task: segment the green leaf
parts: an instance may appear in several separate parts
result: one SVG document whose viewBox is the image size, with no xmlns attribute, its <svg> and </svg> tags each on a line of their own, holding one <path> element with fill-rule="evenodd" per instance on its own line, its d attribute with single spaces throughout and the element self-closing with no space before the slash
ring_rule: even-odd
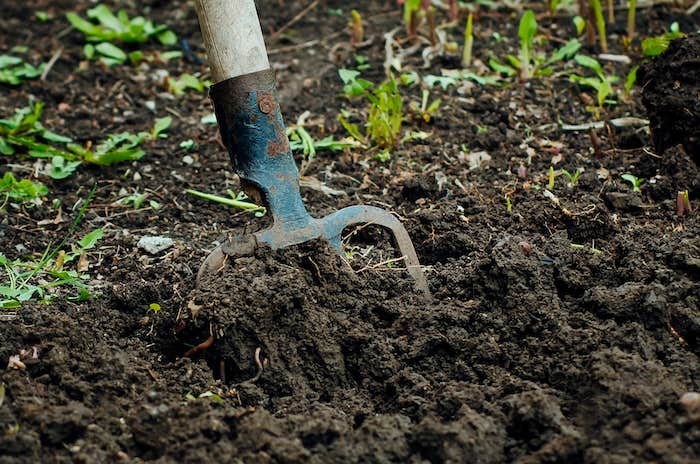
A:
<svg viewBox="0 0 700 464">
<path fill-rule="evenodd" d="M 160 33 L 156 36 L 159 41 L 162 45 L 171 46 L 175 45 L 177 42 L 177 37 L 175 33 L 169 30 Z"/>
<path fill-rule="evenodd" d="M 108 42 L 102 42 L 95 46 L 95 50 L 99 53 L 105 57 L 110 58 L 116 61 L 120 64 L 126 61 L 127 57 L 126 53 L 118 47 Z"/>
<path fill-rule="evenodd" d="M 99 239 L 100 240 L 103 236 L 103 231 L 101 228 L 97 228 L 84 236 L 78 243 L 82 250 L 87 250 L 93 248 Z"/>
<path fill-rule="evenodd" d="M 524 14 L 521 19 L 519 26 L 519 32 L 518 32 L 522 49 L 532 50 L 534 37 L 537 31 L 537 23 L 535 15 L 532 10 L 527 10 Z"/>
<path fill-rule="evenodd" d="M 489 66 L 495 71 L 508 77 L 514 77 L 517 73 L 516 69 L 508 65 L 501 63 L 497 58 L 491 58 L 489 61 Z"/>
<path fill-rule="evenodd" d="M 545 61 L 545 65 L 554 63 L 560 61 L 567 60 L 573 57 L 580 49 L 582 45 L 577 39 L 573 39 L 553 53 L 551 57 Z"/>
<path fill-rule="evenodd" d="M 431 88 L 436 85 L 440 85 L 443 90 L 447 90 L 451 84 L 452 85 L 457 86 L 457 80 L 455 77 L 447 76 L 428 75 L 424 77 L 424 82 Z"/>
<path fill-rule="evenodd" d="M 95 46 L 89 43 L 85 44 L 83 48 L 83 52 L 85 56 L 88 60 L 92 60 L 94 58 L 95 54 Z"/>
<path fill-rule="evenodd" d="M 592 58 L 585 55 L 576 55 L 574 59 L 576 63 L 587 68 L 591 69 L 596 72 L 599 76 L 604 77 L 604 75 L 602 67 L 598 61 Z"/>
<path fill-rule="evenodd" d="M 172 123 L 172 117 L 167 116 L 165 117 L 156 119 L 154 126 L 151 132 L 151 139 L 156 140 L 154 139 L 161 138 L 167 138 L 167 134 L 164 134 L 165 131 L 171 127 Z"/>
<path fill-rule="evenodd" d="M 51 161 L 50 169 L 48 174 L 51 178 L 59 180 L 64 179 L 70 176 L 77 168 L 82 163 L 79 161 L 66 161 L 66 159 L 61 156 L 54 156 Z"/>
<path fill-rule="evenodd" d="M 639 68 L 639 66 L 634 66 L 630 72 L 627 75 L 625 83 L 625 94 L 628 95 L 630 94 L 632 88 L 636 82 L 637 76 L 637 72 Z"/>
<path fill-rule="evenodd" d="M 20 64 L 24 61 L 20 58 L 8 55 L 0 55 L 0 69 L 3 69 Z"/>
<path fill-rule="evenodd" d="M 578 35 L 580 36 L 584 31 L 586 26 L 586 21 L 580 16 L 574 16 L 572 20 L 576 28 L 577 34 Z"/>
</svg>

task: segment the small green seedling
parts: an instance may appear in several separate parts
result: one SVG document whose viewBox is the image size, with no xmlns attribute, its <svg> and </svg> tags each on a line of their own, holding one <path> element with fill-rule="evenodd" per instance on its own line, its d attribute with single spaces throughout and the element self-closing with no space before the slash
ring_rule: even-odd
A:
<svg viewBox="0 0 700 464">
<path fill-rule="evenodd" d="M 359 74 L 357 71 L 339 70 L 339 75 L 344 83 L 344 91 L 348 97 L 363 96 L 368 100 L 371 106 L 365 125 L 365 132 L 363 136 L 357 125 L 348 121 L 349 113 L 342 110 L 339 120 L 348 133 L 359 142 L 364 144 L 371 142 L 381 148 L 393 148 L 397 143 L 404 118 L 403 109 L 403 99 L 400 93 L 398 82 L 392 75 L 387 81 L 376 87 L 371 82 L 358 78 Z"/>
<path fill-rule="evenodd" d="M 473 15 L 470 11 L 467 21 L 465 29 L 464 38 L 464 48 L 461 62 L 462 68 L 468 68 L 471 64 L 473 48 Z"/>
<path fill-rule="evenodd" d="M 507 55 L 508 65 L 493 57 L 489 60 L 489 66 L 495 71 L 508 77 L 518 75 L 522 81 L 526 81 L 533 77 L 547 76 L 553 72 L 552 65 L 557 62 L 568 60 L 576 54 L 581 47 L 580 41 L 573 39 L 557 50 L 548 58 L 543 54 L 535 54 L 534 47 L 534 39 L 538 28 L 534 12 L 528 10 L 521 19 L 519 27 L 520 49 L 519 56 Z"/>
<path fill-rule="evenodd" d="M 633 192 L 641 192 L 640 187 L 645 181 L 644 179 L 640 178 L 637 177 L 631 174 L 624 174 L 620 176 L 624 180 L 630 183 L 632 187 Z"/>
<path fill-rule="evenodd" d="M 655 57 L 660 55 L 666 51 L 672 40 L 682 37 L 685 35 L 680 31 L 678 23 L 674 22 L 671 26 L 669 32 L 663 34 L 659 36 L 646 38 L 642 42 L 642 53 L 648 57 Z"/>
<path fill-rule="evenodd" d="M 150 133 L 150 139 L 155 140 L 163 138 L 167 138 L 168 136 L 165 132 L 171 127 L 172 123 L 172 117 L 167 116 L 165 117 L 156 119 L 153 127 Z"/>
<path fill-rule="evenodd" d="M 79 294 L 66 297 L 72 301 L 82 301 L 91 297 L 90 288 L 86 283 L 90 276 L 83 273 L 87 268 L 86 260 L 78 260 L 74 270 L 65 270 L 66 265 L 77 257 L 84 256 L 85 251 L 91 249 L 102 236 L 102 229 L 96 229 L 71 246 L 71 252 L 67 253 L 62 248 L 74 232 L 93 196 L 95 191 L 93 187 L 66 235 L 56 246 L 49 245 L 39 259 L 18 259 L 11 261 L 0 251 L 0 267 L 4 268 L 6 278 L 0 281 L 0 309 L 16 308 L 37 297 L 41 303 L 48 303 L 58 295 L 57 288 L 66 286 L 73 287 L 79 290 Z"/>
<path fill-rule="evenodd" d="M 0 55 L 0 83 L 11 85 L 19 85 L 25 81 L 40 77 L 45 67 L 43 63 L 37 67 L 27 63 L 21 58 L 9 55 Z"/>
<path fill-rule="evenodd" d="M 179 96 L 184 95 L 185 91 L 189 89 L 194 90 L 201 93 L 211 86 L 211 81 L 207 80 L 203 80 L 194 75 L 187 73 L 182 73 L 179 78 L 167 77 L 165 80 L 168 91 Z"/>
<path fill-rule="evenodd" d="M 601 51 L 606 54 L 608 50 L 607 41 L 606 28 L 605 21 L 602 10 L 602 6 L 600 0 L 590 0 L 590 3 L 593 9 L 596 25 L 598 32 Z"/>
<path fill-rule="evenodd" d="M 154 314 L 158 314 L 161 309 L 161 305 L 157 303 L 150 303 L 147 312 L 153 312 Z"/>
<path fill-rule="evenodd" d="M 230 190 L 226 190 L 230 197 L 230 198 L 223 197 L 216 195 L 206 193 L 191 189 L 187 189 L 185 192 L 192 195 L 211 201 L 219 203 L 255 213 L 255 217 L 261 217 L 265 215 L 267 211 L 265 207 L 245 201 L 248 197 L 242 192 L 237 195 Z"/>
<path fill-rule="evenodd" d="M 574 59 L 577 64 L 592 70 L 596 73 L 596 77 L 583 77 L 573 73 L 569 77 L 572 82 L 595 89 L 597 92 L 597 99 L 598 107 L 595 111 L 599 114 L 600 109 L 606 104 L 616 104 L 616 101 L 608 98 L 613 94 L 613 84 L 619 80 L 619 76 L 609 76 L 605 74 L 600 63 L 596 60 L 590 57 L 583 55 L 576 55 Z"/>
<path fill-rule="evenodd" d="M 548 188 L 550 191 L 554 189 L 555 185 L 555 174 L 554 167 L 550 166 L 548 173 Z"/>
<path fill-rule="evenodd" d="M 436 99 L 431 102 L 430 103 L 429 98 L 430 92 L 426 89 L 422 89 L 422 96 L 420 105 L 414 102 L 409 103 L 409 108 L 411 112 L 419 116 L 421 120 L 427 123 L 430 122 L 431 118 L 438 110 L 442 102 L 442 99 Z"/>
<path fill-rule="evenodd" d="M 562 170 L 561 173 L 565 176 L 566 176 L 569 182 L 568 183 L 569 188 L 573 187 L 577 182 L 580 176 L 583 171 L 583 169 L 579 168 L 578 167 L 574 173 L 570 173 L 570 172 L 566 170 Z"/>
<path fill-rule="evenodd" d="M 351 19 L 350 23 L 351 33 L 351 38 L 350 42 L 353 48 L 364 41 L 364 30 L 363 23 L 361 15 L 357 10 L 353 9 L 351 12 Z"/>
<path fill-rule="evenodd" d="M 130 18 L 124 10 L 120 10 L 116 15 L 105 5 L 100 4 L 87 11 L 87 16 L 90 20 L 85 19 L 73 12 L 66 13 L 66 17 L 73 27 L 83 33 L 89 42 L 108 42 L 143 43 L 154 37 L 163 45 L 173 45 L 177 43 L 177 36 L 164 25 L 154 25 L 153 22 L 141 16 Z"/>
<path fill-rule="evenodd" d="M 148 194 L 135 191 L 135 192 L 116 201 L 116 204 L 121 205 L 128 206 L 130 205 L 136 210 L 140 209 L 147 198 Z M 149 200 L 148 206 L 153 210 L 157 210 L 161 207 L 160 203 L 154 200 Z"/>
<path fill-rule="evenodd" d="M 190 151 L 194 150 L 197 146 L 197 144 L 194 140 L 190 139 L 188 139 L 181 142 L 180 141 L 179 147 L 185 150 Z"/>
<path fill-rule="evenodd" d="M 689 195 L 689 191 L 687 190 L 677 192 L 677 203 L 676 201 L 677 209 L 677 215 L 681 217 L 685 215 L 690 214 L 693 210 L 690 200 Z"/>
<path fill-rule="evenodd" d="M 631 92 L 632 88 L 636 82 L 639 66 L 634 66 L 627 75 L 625 82 L 625 88 L 624 92 L 626 97 L 629 97 Z"/>
<path fill-rule="evenodd" d="M 24 203 L 33 204 L 40 202 L 40 197 L 48 194 L 48 189 L 42 184 L 38 182 L 34 182 L 28 179 L 17 180 L 12 173 L 6 172 L 0 180 L 0 198 L 3 198 L 0 202 L 0 210 L 9 201 L 22 204 Z"/>
</svg>

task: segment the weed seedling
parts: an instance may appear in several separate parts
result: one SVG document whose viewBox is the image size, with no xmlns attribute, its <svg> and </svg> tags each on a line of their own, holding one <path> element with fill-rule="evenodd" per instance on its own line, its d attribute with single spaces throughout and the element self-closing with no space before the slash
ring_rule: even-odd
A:
<svg viewBox="0 0 700 464">
<path fill-rule="evenodd" d="M 90 288 L 85 282 L 90 276 L 80 273 L 87 269 L 87 263 L 85 259 L 79 260 L 76 266 L 76 270 L 65 270 L 66 264 L 79 257 L 84 257 L 85 251 L 91 249 L 102 236 L 102 229 L 92 231 L 71 247 L 71 252 L 67 253 L 63 250 L 63 246 L 72 235 L 81 219 L 95 192 L 94 186 L 64 238 L 55 246 L 50 245 L 38 260 L 34 259 L 28 260 L 18 259 L 11 261 L 0 251 L 0 267 L 4 268 L 6 279 L 0 282 L 0 308 L 4 309 L 20 307 L 24 303 L 38 296 L 43 303 L 51 301 L 55 296 L 55 288 L 65 286 L 71 286 L 79 289 L 79 294 L 67 298 L 73 301 L 82 301 L 91 297 Z"/>
<path fill-rule="evenodd" d="M 683 32 L 680 32 L 678 23 L 674 23 L 670 26 L 670 31 L 659 36 L 646 38 L 642 42 L 642 51 L 645 57 L 654 57 L 660 55 L 667 49 L 671 41 L 684 36 Z"/>
<path fill-rule="evenodd" d="M 211 86 L 211 81 L 207 80 L 201 80 L 197 77 L 188 73 L 184 73 L 179 76 L 179 78 L 167 77 L 165 79 L 166 86 L 169 92 L 179 96 L 184 95 L 185 91 L 188 89 L 194 90 L 201 93 Z"/>
<path fill-rule="evenodd" d="M 630 183 L 632 187 L 633 192 L 640 192 L 640 186 L 644 183 L 644 179 L 640 178 L 637 177 L 631 174 L 624 174 L 620 176 L 624 180 Z"/>
<path fill-rule="evenodd" d="M 471 65 L 473 46 L 473 34 L 472 27 L 473 15 L 470 11 L 467 21 L 464 36 L 464 47 L 461 64 L 462 64 L 462 68 L 467 68 Z"/>
<path fill-rule="evenodd" d="M 351 28 L 351 38 L 350 42 L 353 48 L 364 41 L 364 30 L 362 18 L 360 14 L 357 10 L 353 9 L 351 12 L 351 20 L 350 24 Z"/>
<path fill-rule="evenodd" d="M 636 13 L 636 8 L 637 0 L 629 0 L 628 14 L 627 23 L 627 40 L 631 42 L 634 37 L 635 33 Z"/>
<path fill-rule="evenodd" d="M 42 64 L 36 67 L 24 62 L 21 58 L 9 55 L 0 55 L 0 83 L 11 85 L 19 85 L 26 80 L 34 79 L 40 77 L 46 64 Z"/>
<path fill-rule="evenodd" d="M 185 192 L 192 195 L 211 201 L 215 202 L 252 212 L 254 213 L 256 217 L 263 217 L 266 213 L 266 207 L 245 201 L 248 197 L 242 192 L 237 195 L 230 190 L 226 190 L 230 197 L 230 198 L 223 197 L 216 195 L 206 193 L 191 189 L 187 189 Z"/>
<path fill-rule="evenodd" d="M 618 76 L 609 76 L 605 74 L 600 63 L 596 60 L 590 57 L 583 55 L 576 55 L 574 59 L 577 64 L 590 69 L 596 73 L 596 77 L 582 77 L 576 74 L 569 75 L 571 81 L 581 85 L 593 88 L 597 91 L 597 99 L 598 107 L 595 112 L 599 113 L 604 104 L 616 104 L 616 101 L 607 98 L 613 94 L 613 89 L 612 84 L 620 79 Z"/>
<path fill-rule="evenodd" d="M 603 53 L 607 53 L 608 49 L 607 43 L 606 28 L 605 22 L 603 14 L 600 0 L 590 0 L 591 6 L 592 6 L 598 32 L 601 50 Z"/>
<path fill-rule="evenodd" d="M 681 217 L 690 213 L 693 211 L 690 201 L 689 194 L 689 190 L 686 190 L 677 192 L 676 206 L 677 204 L 677 215 Z"/>
<path fill-rule="evenodd" d="M 409 106 L 411 112 L 419 116 L 423 121 L 427 123 L 431 121 L 431 116 L 437 112 L 442 102 L 441 98 L 429 102 L 429 96 L 430 92 L 426 89 L 423 89 L 422 93 L 422 97 L 420 106 L 414 102 L 411 102 Z"/>
<path fill-rule="evenodd" d="M 89 42 L 107 42 L 144 43 L 154 36 L 162 45 L 174 45 L 177 41 L 177 36 L 164 25 L 155 25 L 149 20 L 141 16 L 130 18 L 124 10 L 120 10 L 115 16 L 107 6 L 99 4 L 93 8 L 87 11 L 87 16 L 91 21 L 85 19 L 73 12 L 66 13 L 66 17 L 73 27 L 83 33 Z"/>
<path fill-rule="evenodd" d="M 38 182 L 33 182 L 28 179 L 17 180 L 12 173 L 6 172 L 0 180 L 0 198 L 3 198 L 0 202 L 0 208 L 1 210 L 8 201 L 19 203 L 37 204 L 41 202 L 40 197 L 45 195 L 49 192 L 44 185 Z"/>
<path fill-rule="evenodd" d="M 550 191 L 554 189 L 555 185 L 555 176 L 554 167 L 550 166 L 548 174 L 548 188 Z"/>
<path fill-rule="evenodd" d="M 349 115 L 345 110 L 339 117 L 339 121 L 352 137 L 362 143 L 372 142 L 381 148 L 393 148 L 397 142 L 404 119 L 403 110 L 403 99 L 400 93 L 398 83 L 393 77 L 376 87 L 371 82 L 358 78 L 360 72 L 340 69 L 339 74 L 344 83 L 344 91 L 348 97 L 361 96 L 365 97 L 371 105 L 365 126 L 365 132 L 364 137 L 356 124 L 350 123 L 347 119 Z"/>
<path fill-rule="evenodd" d="M 551 65 L 557 62 L 567 60 L 574 56 L 582 45 L 577 39 L 573 39 L 556 51 L 548 58 L 542 54 L 538 55 L 534 54 L 534 39 L 538 28 L 534 12 L 528 10 L 521 19 L 519 27 L 520 49 L 519 56 L 507 55 L 508 64 L 504 64 L 497 59 L 492 57 L 489 61 L 489 66 L 495 71 L 509 77 L 518 75 L 523 82 L 533 77 L 546 76 L 553 72 Z"/>
<path fill-rule="evenodd" d="M 580 176 L 583 171 L 583 169 L 579 168 L 578 167 L 574 173 L 570 173 L 570 172 L 566 170 L 562 170 L 561 173 L 567 177 L 568 181 L 568 187 L 571 188 L 576 184 Z"/>
</svg>

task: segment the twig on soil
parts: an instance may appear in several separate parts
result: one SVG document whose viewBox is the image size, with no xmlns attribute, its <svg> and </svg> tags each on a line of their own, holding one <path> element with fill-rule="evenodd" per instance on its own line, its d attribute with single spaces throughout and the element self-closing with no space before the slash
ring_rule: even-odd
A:
<svg viewBox="0 0 700 464">
<path fill-rule="evenodd" d="M 398 258 L 391 258 L 377 263 L 372 265 L 367 265 L 357 271 L 358 274 L 364 272 L 368 270 L 375 270 L 382 266 L 388 266 L 390 264 L 406 260 L 406 256 L 402 256 Z M 400 270 L 404 270 L 404 268 L 400 268 Z"/>
<path fill-rule="evenodd" d="M 40 77 L 40 81 L 45 81 L 50 71 L 55 64 L 57 62 L 63 51 L 63 47 L 56 50 L 50 59 L 47 63 Z"/>
<path fill-rule="evenodd" d="M 686 12 L 687 15 L 691 15 L 697 11 L 699 8 L 700 10 L 700 0 L 699 0 L 694 3 Z"/>
<path fill-rule="evenodd" d="M 314 8 L 315 8 L 321 0 L 313 0 L 310 4 L 305 7 L 301 12 L 296 15 L 289 21 L 279 29 L 272 34 L 271 33 L 270 39 L 274 39 L 279 35 L 297 22 L 301 19 Z"/>
<path fill-rule="evenodd" d="M 184 357 L 191 357 L 196 354 L 202 351 L 204 351 L 212 345 L 214 341 L 214 339 L 213 335 L 210 335 L 208 339 L 198 345 L 187 351 L 184 355 Z"/>
</svg>

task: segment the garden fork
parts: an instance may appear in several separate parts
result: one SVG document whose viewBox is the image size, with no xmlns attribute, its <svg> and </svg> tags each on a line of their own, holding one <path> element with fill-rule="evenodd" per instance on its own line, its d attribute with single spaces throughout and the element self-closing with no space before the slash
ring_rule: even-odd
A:
<svg viewBox="0 0 700 464">
<path fill-rule="evenodd" d="M 305 208 L 300 192 L 299 173 L 294 161 L 279 104 L 274 73 L 270 68 L 261 28 L 253 0 L 196 0 L 195 5 L 214 83 L 209 94 L 213 103 L 222 138 L 245 193 L 259 204 L 264 204 L 272 216 L 273 224 L 270 228 L 242 236 L 231 236 L 211 252 L 202 265 L 197 276 L 198 284 L 210 279 L 225 266 L 227 258 L 252 255 L 256 248 L 262 246 L 278 249 L 320 238 L 324 239 L 342 256 L 343 252 L 341 233 L 348 226 L 361 223 L 374 224 L 388 228 L 393 234 L 417 289 L 429 296 L 428 285 L 414 248 L 406 229 L 394 215 L 377 207 L 361 205 L 347 207 L 320 219 L 312 218 Z"/>
</svg>

